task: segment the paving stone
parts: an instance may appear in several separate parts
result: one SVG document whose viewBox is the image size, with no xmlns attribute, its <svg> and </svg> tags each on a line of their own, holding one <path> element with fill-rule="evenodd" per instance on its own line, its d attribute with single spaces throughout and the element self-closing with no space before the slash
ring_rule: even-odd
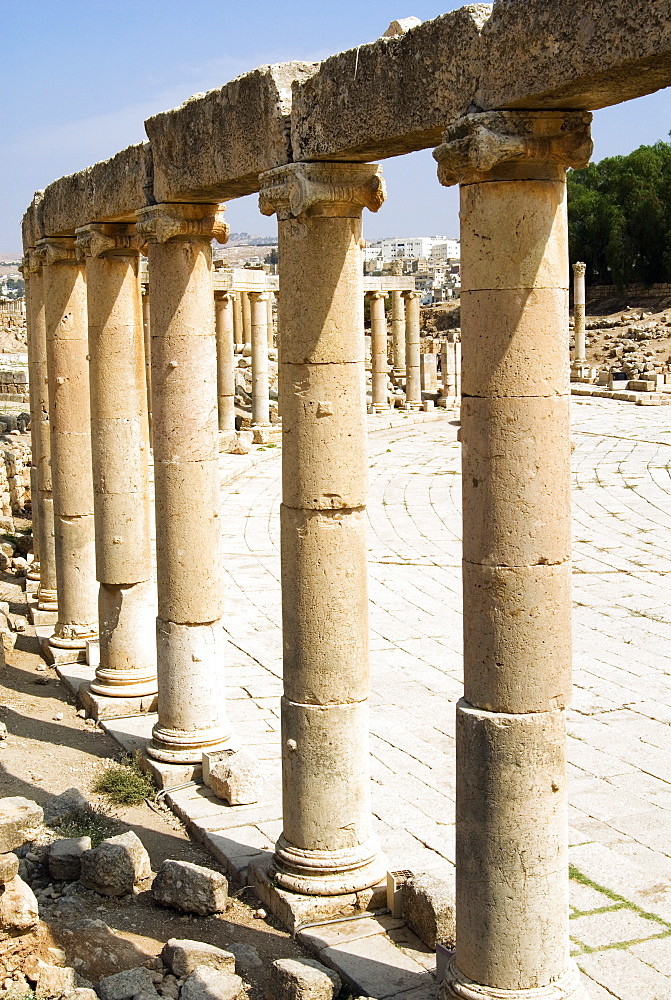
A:
<svg viewBox="0 0 671 1000">
<path fill-rule="evenodd" d="M 320 953 L 321 960 L 336 970 L 343 980 L 363 994 L 383 999 L 433 984 L 435 992 L 435 980 L 423 967 L 407 956 L 386 937 L 376 936 L 352 941 L 347 944 L 325 949 Z"/>
<path fill-rule="evenodd" d="M 643 939 L 663 932 L 667 929 L 662 923 L 642 917 L 635 911 L 625 908 L 575 918 L 571 919 L 569 930 L 572 939 L 576 940 L 596 950 L 606 945 Z"/>
<path fill-rule="evenodd" d="M 671 978 L 663 975 L 633 955 L 623 950 L 613 949 L 580 956 L 578 962 L 580 968 L 619 1000 L 666 1000 L 671 994 Z"/>
<path fill-rule="evenodd" d="M 634 945 L 629 949 L 630 953 L 664 975 L 671 977 L 671 936 L 652 940 L 645 941 L 638 944 Z"/>
<path fill-rule="evenodd" d="M 593 910 L 616 905 L 616 903 L 608 896 L 576 880 L 571 880 L 569 884 L 569 898 L 571 907 L 582 912 L 589 912 Z"/>
</svg>

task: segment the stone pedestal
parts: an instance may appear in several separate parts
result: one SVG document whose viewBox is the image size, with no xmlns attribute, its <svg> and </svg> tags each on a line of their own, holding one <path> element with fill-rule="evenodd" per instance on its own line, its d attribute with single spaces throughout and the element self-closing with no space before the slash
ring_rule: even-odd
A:
<svg viewBox="0 0 671 1000">
<path fill-rule="evenodd" d="M 436 355 L 432 353 L 420 354 L 421 390 L 429 392 L 437 392 L 437 376 Z"/>
<path fill-rule="evenodd" d="M 462 405 L 463 489 L 464 697 L 457 707 L 456 955 L 447 970 L 442 996 L 548 1000 L 583 999 L 578 970 L 569 958 L 565 708 L 571 692 L 570 502 L 568 336 L 568 261 L 565 168 L 586 166 L 591 150 L 588 113 L 526 111 L 471 114 L 446 131 L 444 144 L 435 151 L 442 184 L 461 183 L 463 392 Z"/>
<path fill-rule="evenodd" d="M 94 694 L 114 698 L 142 698 L 157 692 L 155 627 L 156 589 L 152 577 L 149 474 L 149 436 L 141 288 L 139 278 L 139 240 L 132 226 L 121 224 L 94 224 L 77 230 L 76 251 L 86 262 L 88 317 L 91 421 L 97 572 L 99 588 L 100 659 L 91 689 Z"/>
<path fill-rule="evenodd" d="M 405 303 L 405 347 L 406 381 L 405 389 L 406 395 L 406 409 L 419 410 L 422 404 L 421 389 L 420 358 L 420 293 L 416 291 L 405 291 L 402 293 Z"/>
<path fill-rule="evenodd" d="M 217 347 L 218 425 L 220 431 L 226 433 L 235 432 L 235 384 L 234 361 L 235 344 L 234 339 L 234 307 L 236 295 L 230 292 L 215 293 L 215 324 Z"/>
<path fill-rule="evenodd" d="M 56 568 L 58 599 L 58 621 L 50 641 L 53 646 L 75 652 L 85 648 L 87 640 L 98 636 L 97 584 L 95 569 L 95 547 L 89 387 L 86 288 L 83 264 L 76 259 L 73 238 L 43 239 L 38 248 L 44 262 L 44 284 L 54 509 Z"/>
<path fill-rule="evenodd" d="M 385 293 L 380 291 L 369 293 L 371 329 L 372 394 L 371 398 L 372 412 L 378 413 L 389 409 L 387 388 L 388 376 L 387 337 L 387 326 L 385 308 Z"/>
<path fill-rule="evenodd" d="M 146 238 L 152 299 L 152 400 L 156 510 L 158 612 L 157 624 L 158 718 L 147 752 L 152 758 L 177 764 L 198 764 L 204 749 L 224 748 L 231 732 L 225 713 L 222 566 L 221 548 L 216 343 L 214 323 L 211 239 L 225 240 L 228 230 L 213 204 L 163 204 L 141 210 L 136 229 Z"/>
<path fill-rule="evenodd" d="M 26 257 L 24 274 L 27 278 L 28 300 L 27 319 L 28 327 L 29 377 L 31 397 L 31 437 L 33 476 L 31 471 L 31 502 L 33 513 L 33 533 L 36 555 L 39 559 L 39 585 L 37 593 L 39 612 L 53 614 L 57 609 L 57 592 L 54 514 L 52 491 L 51 452 L 44 290 L 44 281 L 41 255 L 31 251 Z"/>
<path fill-rule="evenodd" d="M 386 865 L 371 827 L 368 734 L 368 697 L 369 689 L 366 524 L 367 462 L 361 242 L 361 208 L 378 209 L 385 197 L 379 167 L 361 164 L 301 163 L 275 169 L 261 176 L 260 211 L 278 215 L 281 304 L 280 375 L 283 418 L 283 488 L 281 512 L 281 547 L 284 653 L 284 695 L 282 702 L 283 803 L 284 830 L 276 846 L 274 878 L 281 888 L 312 895 L 333 896 L 370 887 L 382 878 Z"/>
<path fill-rule="evenodd" d="M 251 350 L 252 372 L 252 427 L 268 427 L 270 423 L 268 360 L 267 293 L 255 292 L 249 292 L 248 297 L 251 304 Z"/>
<path fill-rule="evenodd" d="M 445 342 L 441 349 L 441 376 L 442 382 L 441 397 L 446 398 L 459 398 L 461 394 L 461 342 L 456 339 Z"/>
</svg>

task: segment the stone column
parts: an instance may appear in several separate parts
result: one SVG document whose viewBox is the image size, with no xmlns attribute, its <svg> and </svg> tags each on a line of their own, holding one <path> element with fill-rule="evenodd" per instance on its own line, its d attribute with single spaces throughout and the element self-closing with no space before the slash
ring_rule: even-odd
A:
<svg viewBox="0 0 671 1000">
<path fill-rule="evenodd" d="M 249 349 L 248 351 L 251 355 L 252 331 L 251 306 L 249 292 L 240 292 L 241 304 L 242 325 L 243 341 L 243 353 L 245 348 Z"/>
<path fill-rule="evenodd" d="M 25 287 L 29 290 L 27 321 L 28 325 L 29 379 L 31 398 L 31 436 L 32 462 L 35 472 L 34 483 L 31 469 L 31 503 L 33 511 L 33 530 L 35 559 L 39 558 L 38 610 L 52 612 L 57 611 L 57 587 L 51 467 L 51 453 L 44 290 L 44 281 L 41 255 L 31 250 L 26 256 L 24 274 L 28 279 Z"/>
<path fill-rule="evenodd" d="M 95 570 L 95 544 L 89 388 L 86 287 L 83 264 L 76 259 L 73 238 L 47 238 L 38 245 L 44 261 L 45 319 L 46 328 L 55 530 L 56 571 L 58 598 L 58 619 L 50 644 L 55 648 L 81 649 L 98 634 L 98 587 Z"/>
<path fill-rule="evenodd" d="M 234 338 L 234 305 L 236 297 L 235 292 L 215 292 L 215 324 L 217 347 L 218 426 L 220 432 L 230 433 L 235 431 L 235 389 L 234 356 L 235 349 Z"/>
<path fill-rule="evenodd" d="M 387 325 L 385 309 L 385 301 L 386 295 L 383 291 L 369 292 L 370 308 L 371 330 L 372 393 L 371 398 L 372 412 L 378 413 L 389 409 L 387 389 L 388 373 L 387 344 Z"/>
<path fill-rule="evenodd" d="M 395 384 L 402 382 L 406 375 L 405 352 L 405 304 L 401 290 L 396 289 L 391 291 L 391 329 L 392 339 L 393 377 Z M 402 276 L 403 266 L 401 260 L 391 262 L 391 274 L 395 276 Z"/>
<path fill-rule="evenodd" d="M 40 549 L 39 527 L 40 515 L 40 506 L 37 482 L 38 443 L 38 422 L 39 418 L 35 366 L 36 368 L 34 343 L 35 331 L 31 275 L 33 271 L 31 264 L 31 252 L 27 250 L 19 269 L 23 275 L 28 359 L 28 379 L 31 443 L 30 487 L 33 558 L 26 575 L 27 579 L 35 581 L 40 579 L 39 553 Z"/>
<path fill-rule="evenodd" d="M 585 284 L 586 264 L 582 262 L 573 263 L 574 283 L 574 362 L 576 366 L 584 366 L 586 362 L 585 323 Z"/>
<path fill-rule="evenodd" d="M 228 233 L 215 204 L 159 204 L 139 211 L 137 231 L 147 239 L 152 308 L 152 396 L 157 552 L 158 615 L 157 621 L 158 717 L 147 752 L 153 758 L 171 763 L 198 764 L 203 750 L 224 748 L 231 733 L 225 714 L 223 613 L 217 399 L 217 366 L 214 322 L 211 237 L 223 241 Z"/>
<path fill-rule="evenodd" d="M 457 948 L 446 977 L 442 996 L 550 1000 L 584 997 L 576 965 L 569 959 L 565 709 L 571 690 L 570 506 L 568 335 L 568 255 L 565 168 L 586 166 L 590 155 L 589 113 L 511 111 L 468 115 L 449 129 L 435 154 L 442 184 L 461 183 L 462 314 L 463 364 L 462 380 L 464 661 L 464 697 L 457 706 Z"/>
<path fill-rule="evenodd" d="M 234 292 L 233 313 L 234 343 L 235 354 L 242 353 L 244 341 L 243 328 L 242 299 L 242 293 Z"/>
<path fill-rule="evenodd" d="M 406 394 L 406 409 L 413 410 L 420 410 L 422 405 L 420 365 L 420 292 L 410 290 L 402 293 L 405 303 L 405 328 Z"/>
<path fill-rule="evenodd" d="M 284 694 L 282 701 L 283 804 L 284 829 L 275 849 L 275 878 L 282 887 L 306 894 L 332 895 L 359 890 L 378 883 L 386 867 L 371 826 L 368 727 L 369 684 L 366 519 L 367 470 L 361 213 L 364 206 L 376 211 L 384 201 L 384 186 L 379 166 L 364 164 L 296 163 L 261 174 L 260 208 L 264 215 L 278 214 L 281 303 L 280 371 L 283 418 L 283 496 L 281 510 L 281 549 L 284 649 Z"/>
<path fill-rule="evenodd" d="M 251 350 L 252 372 L 252 427 L 268 427 L 270 423 L 269 395 L 268 356 L 267 308 L 267 293 L 261 292 L 249 292 L 247 298 L 251 305 Z"/>
<path fill-rule="evenodd" d="M 114 224 L 91 224 L 76 230 L 76 252 L 86 263 L 91 421 L 97 576 L 99 583 L 100 661 L 91 690 L 101 696 L 131 698 L 151 695 L 157 692 L 155 628 L 156 590 L 152 575 L 149 474 L 149 435 L 139 250 L 141 243 L 132 225 Z"/>
<path fill-rule="evenodd" d="M 150 290 L 147 282 L 142 288 L 142 318 L 144 349 L 145 379 L 145 387 L 147 402 L 148 423 L 150 436 L 151 438 L 151 322 L 151 311 Z"/>
<path fill-rule="evenodd" d="M 267 310 L 267 326 L 268 348 L 273 349 L 275 344 L 274 337 L 274 323 L 273 310 L 274 292 L 270 291 L 266 291 L 267 298 L 266 302 Z"/>
</svg>

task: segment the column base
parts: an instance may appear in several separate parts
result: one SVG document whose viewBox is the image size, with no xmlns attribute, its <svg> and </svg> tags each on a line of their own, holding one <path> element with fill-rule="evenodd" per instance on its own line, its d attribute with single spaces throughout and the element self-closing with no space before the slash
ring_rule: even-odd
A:
<svg viewBox="0 0 671 1000">
<path fill-rule="evenodd" d="M 407 411 L 420 411 L 422 408 L 422 401 L 414 402 L 408 402 L 407 400 L 403 408 Z"/>
<path fill-rule="evenodd" d="M 114 698 L 125 698 L 144 697 L 157 694 L 158 690 L 156 671 L 128 670 L 117 670 L 100 666 L 96 670 L 95 679 L 90 686 L 91 693 L 105 697 Z"/>
<path fill-rule="evenodd" d="M 369 414 L 377 414 L 389 411 L 390 407 L 388 403 L 385 404 L 381 403 L 372 403 L 368 408 Z"/>
<path fill-rule="evenodd" d="M 303 850 L 293 846 L 281 835 L 276 845 L 274 860 L 274 876 L 278 885 L 284 889 L 310 896 L 332 896 L 362 891 L 376 885 L 385 878 L 387 862 L 385 856 L 380 853 L 379 839 L 374 836 L 364 843 L 355 847 L 332 851 L 317 851 Z"/>
<path fill-rule="evenodd" d="M 93 684 L 82 683 L 78 689 L 77 698 L 82 707 L 86 709 L 87 717 L 92 718 L 97 721 L 144 715 L 157 711 L 157 693 L 141 696 L 136 693 L 132 696 L 124 696 L 107 697 L 93 691 Z"/>
<path fill-rule="evenodd" d="M 47 590 L 40 587 L 37 592 L 37 608 L 41 611 L 48 611 L 50 612 L 58 610 L 57 595 L 57 590 Z"/>
<path fill-rule="evenodd" d="M 88 640 L 97 638 L 98 635 L 97 630 L 85 625 L 67 624 L 63 625 L 57 624 L 55 631 L 49 641 L 52 646 L 63 649 L 85 649 Z"/>
<path fill-rule="evenodd" d="M 567 970 L 560 978 L 545 986 L 523 989 L 504 989 L 477 983 L 462 974 L 456 966 L 456 959 L 453 957 L 448 964 L 444 980 L 439 995 L 440 1000 L 589 1000 L 588 994 L 580 979 L 580 971 L 572 961 Z"/>
<path fill-rule="evenodd" d="M 253 443 L 256 444 L 264 445 L 268 443 L 270 439 L 271 425 L 270 423 L 264 424 L 256 424 L 252 423 L 251 428 L 253 436 Z"/>
<path fill-rule="evenodd" d="M 26 579 L 28 580 L 39 581 L 40 577 L 40 566 L 39 562 L 33 561 L 28 570 L 26 574 Z"/>
<path fill-rule="evenodd" d="M 222 728 L 184 731 L 164 728 L 157 724 L 152 731 L 152 739 L 146 748 L 147 755 L 155 760 L 171 764 L 195 764 L 202 765 L 202 751 L 224 751 L 231 745 L 231 728 Z"/>
</svg>

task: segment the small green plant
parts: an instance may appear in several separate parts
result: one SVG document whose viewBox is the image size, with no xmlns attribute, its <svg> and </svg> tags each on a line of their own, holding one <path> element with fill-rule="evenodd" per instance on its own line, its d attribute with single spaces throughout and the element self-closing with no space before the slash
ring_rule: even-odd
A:
<svg viewBox="0 0 671 1000">
<path fill-rule="evenodd" d="M 104 840 L 122 832 L 122 826 L 115 820 L 107 816 L 100 810 L 91 808 L 80 810 L 77 814 L 57 828 L 59 834 L 65 838 L 77 838 L 85 836 L 90 836 L 92 847 L 96 847 Z"/>
<path fill-rule="evenodd" d="M 94 791 L 107 794 L 115 804 L 121 804 L 132 805 L 140 803 L 153 794 L 154 788 L 150 779 L 140 770 L 137 754 L 131 758 L 127 758 L 120 763 L 109 765 L 101 774 L 93 787 Z"/>
</svg>

